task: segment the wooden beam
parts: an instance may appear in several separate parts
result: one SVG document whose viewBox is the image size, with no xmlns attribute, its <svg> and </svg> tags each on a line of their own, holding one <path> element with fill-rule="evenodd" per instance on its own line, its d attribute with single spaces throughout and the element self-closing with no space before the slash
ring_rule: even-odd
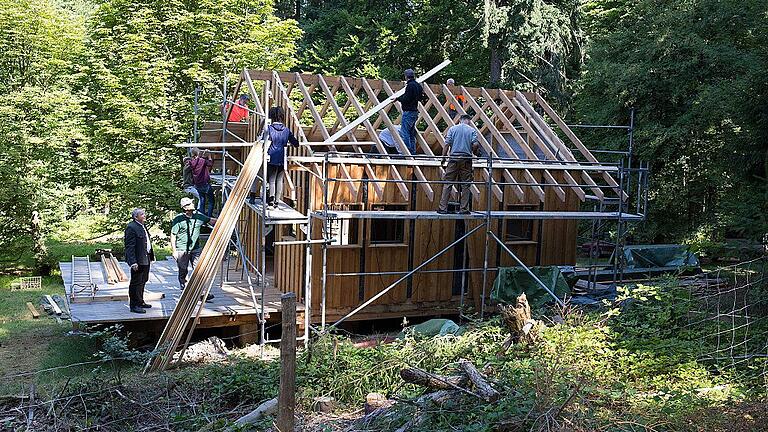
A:
<svg viewBox="0 0 768 432">
<path fill-rule="evenodd" d="M 520 159 L 518 157 L 507 141 L 505 137 L 501 134 L 487 115 L 484 110 L 477 102 L 467 91 L 463 86 L 460 86 L 462 92 L 469 103 L 476 111 L 485 125 L 487 125 L 490 132 L 499 142 L 499 143 L 508 155 L 508 157 Z M 543 190 L 540 186 L 530 186 L 534 192 L 539 198 L 542 203 L 545 199 L 545 194 Z M 506 178 L 512 181 L 517 182 L 509 171 L 505 169 L 504 174 Z M 525 177 L 532 178 L 530 173 L 527 169 L 523 169 L 523 174 Z"/>
<path fill-rule="evenodd" d="M 362 116 L 352 122 L 347 126 L 338 131 L 329 138 L 327 142 L 332 142 L 344 135 L 349 131 L 352 130 L 361 124 L 366 120 L 388 105 L 395 101 L 396 98 L 404 94 L 406 88 L 403 88 L 385 100 L 381 102 Z M 425 81 L 452 62 L 449 60 L 445 60 L 437 66 L 418 78 L 416 81 L 420 83 Z"/>
<path fill-rule="evenodd" d="M 486 105 L 490 106 L 492 110 L 496 115 L 496 118 L 500 119 L 508 129 L 509 132 L 530 160 L 538 160 L 538 158 L 510 121 L 503 113 L 500 108 L 487 92 L 485 89 L 481 89 L 483 95 L 486 99 Z M 562 202 L 565 201 L 565 194 L 562 188 L 557 184 L 549 173 L 545 173 L 544 180 L 548 183 L 554 184 L 554 190 Z M 533 177 L 527 168 L 524 172 L 525 177 L 529 180 Z M 506 144 L 506 140 L 503 140 L 503 144 Z M 507 144 L 505 150 L 509 147 Z"/>
<path fill-rule="evenodd" d="M 518 183 L 519 183 L 509 171 L 505 169 L 504 175 L 508 182 L 512 184 L 512 190 L 519 199 L 524 200 L 526 196 L 524 192 Z M 466 111 L 453 94 L 444 84 L 442 87 L 444 96 L 452 102 L 460 114 L 467 114 Z M 498 156 L 490 143 L 486 139 L 480 131 L 478 131 L 478 140 L 487 153 L 496 159 Z M 503 195 L 496 196 L 500 201 L 503 201 Z M 476 112 L 476 116 L 477 118 L 480 114 Z M 488 175 L 493 175 L 490 171 Z"/>
<path fill-rule="evenodd" d="M 311 96 L 304 83 L 299 76 L 297 83 L 301 92 L 305 99 L 309 99 L 310 104 L 308 107 L 315 121 L 315 124 L 319 129 L 325 140 L 330 136 L 322 120 L 321 116 L 317 111 L 311 101 Z M 357 185 L 351 182 L 345 182 L 350 191 L 351 194 L 356 197 L 358 193 L 358 189 Z M 347 168 L 344 164 L 338 164 L 343 177 L 347 179 L 352 179 Z M 330 145 L 329 148 L 334 151 L 337 151 L 334 145 Z"/>
<path fill-rule="evenodd" d="M 382 155 L 386 155 L 387 151 L 380 139 L 377 132 L 373 127 L 368 119 L 366 119 L 363 124 L 374 141 L 374 144 L 378 150 Z M 349 95 L 349 99 L 357 111 L 361 115 L 365 112 L 351 88 L 344 78 L 342 76 L 340 80 L 343 89 Z M 400 182 L 396 184 L 402 195 L 405 200 L 409 200 L 410 196 L 408 188 L 404 183 Z M 396 166 L 392 165 L 390 168 L 391 175 L 397 180 L 403 180 Z M 373 178 L 376 178 L 374 174 Z"/>
<path fill-rule="evenodd" d="M 339 109 L 338 104 L 336 104 L 334 96 L 321 76 L 319 76 L 319 83 L 326 96 L 332 99 L 331 106 L 335 113 L 339 122 L 344 126 L 348 124 L 346 119 L 342 110 Z M 376 179 L 376 173 L 369 164 L 365 164 L 364 168 L 369 178 Z M 383 196 L 383 190 L 380 184 L 374 182 L 374 192 L 380 200 Z M 354 98 L 354 94 L 348 94 L 347 100 L 347 104 L 351 104 L 350 99 Z M 357 140 L 354 134 L 350 133 L 348 135 L 352 142 Z M 354 150 L 359 153 L 363 153 L 359 146 L 353 146 Z"/>
<path fill-rule="evenodd" d="M 410 152 L 400 136 L 391 120 L 386 113 L 379 113 L 381 118 L 384 120 L 392 136 L 399 148 L 401 154 L 405 156 L 411 156 Z M 430 202 L 434 202 L 434 191 L 433 189 L 424 175 L 419 166 L 415 165 L 412 165 L 414 173 L 418 179 L 425 183 L 420 184 Z M 363 87 L 369 97 L 376 97 L 366 80 L 362 80 Z"/>
</svg>

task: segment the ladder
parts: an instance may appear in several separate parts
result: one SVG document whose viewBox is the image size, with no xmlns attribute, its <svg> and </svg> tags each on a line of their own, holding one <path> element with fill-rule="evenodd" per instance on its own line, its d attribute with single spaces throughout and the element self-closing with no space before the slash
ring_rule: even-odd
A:
<svg viewBox="0 0 768 432">
<path fill-rule="evenodd" d="M 81 257 L 77 257 L 73 255 L 71 263 L 72 269 L 72 277 L 70 298 L 73 300 L 81 293 L 88 292 L 89 297 L 94 297 L 96 293 L 97 287 L 93 282 L 91 270 L 89 256 Z"/>
</svg>

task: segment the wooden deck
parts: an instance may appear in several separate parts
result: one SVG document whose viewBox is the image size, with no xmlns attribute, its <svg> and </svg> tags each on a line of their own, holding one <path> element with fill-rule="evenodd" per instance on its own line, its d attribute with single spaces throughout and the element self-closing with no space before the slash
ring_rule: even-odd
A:
<svg viewBox="0 0 768 432">
<path fill-rule="evenodd" d="M 150 277 L 145 288 L 145 301 L 152 306 L 145 314 L 130 313 L 128 302 L 128 282 L 108 284 L 105 279 L 101 264 L 96 262 L 91 262 L 91 274 L 97 287 L 96 295 L 93 299 L 87 290 L 77 293 L 72 300 L 72 277 L 71 262 L 61 262 L 59 265 L 64 283 L 71 319 L 74 325 L 79 325 L 167 320 L 175 307 L 181 294 L 177 277 L 177 268 L 174 259 L 169 259 L 152 263 Z M 200 327 L 215 327 L 241 324 L 245 322 L 258 322 L 258 317 L 249 288 L 240 271 L 229 269 L 228 280 L 222 285 L 218 276 L 214 282 L 210 292 L 216 296 L 212 302 L 205 303 L 201 315 Z M 268 274 L 265 295 L 265 314 L 268 319 L 270 314 L 280 311 L 280 292 L 274 287 L 271 275 Z M 258 304 L 260 302 L 260 289 L 254 280 L 254 290 Z M 130 269 L 126 262 L 120 262 L 120 266 L 130 275 Z M 298 311 L 303 311 L 305 305 L 297 304 Z"/>
</svg>

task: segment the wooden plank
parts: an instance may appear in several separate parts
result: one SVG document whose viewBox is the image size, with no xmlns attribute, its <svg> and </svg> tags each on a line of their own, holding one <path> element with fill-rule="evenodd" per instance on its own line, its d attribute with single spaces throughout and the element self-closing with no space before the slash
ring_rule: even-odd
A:
<svg viewBox="0 0 768 432">
<path fill-rule="evenodd" d="M 380 116 L 387 125 L 393 138 L 397 144 L 401 153 L 405 156 L 411 156 L 410 152 L 397 131 L 394 125 L 386 113 L 381 113 Z M 420 184 L 422 188 L 425 192 L 429 201 L 434 201 L 434 191 L 428 181 L 419 167 L 415 165 L 411 165 L 414 169 L 414 173 L 419 180 L 425 183 Z M 363 82 L 363 87 L 369 96 L 374 98 L 376 97 L 372 89 L 365 79 Z M 387 158 L 391 161 L 396 159 Z M 410 160 L 412 159 L 406 158 L 405 160 Z"/>
<path fill-rule="evenodd" d="M 398 97 L 405 93 L 405 87 L 404 87 L 380 103 L 363 115 L 353 121 L 347 126 L 338 131 L 329 138 L 326 142 L 333 142 L 337 140 L 348 132 L 354 129 L 375 114 L 385 107 L 391 104 Z M 451 63 L 451 60 L 446 60 L 426 73 L 415 80 L 420 83 L 425 81 Z"/>
<path fill-rule="evenodd" d="M 387 152 L 376 131 L 367 118 L 363 123 L 363 124 L 373 140 L 374 145 L 382 155 L 386 155 Z M 340 82 L 345 92 L 349 95 L 349 99 L 357 111 L 360 116 L 365 112 L 351 88 L 344 77 L 340 77 Z M 396 183 L 404 199 L 409 199 L 409 194 L 407 186 L 403 183 Z M 391 166 L 390 170 L 392 177 L 398 180 L 403 180 L 395 166 Z M 375 174 L 371 176 L 372 180 L 376 178 Z M 366 164 L 367 168 L 371 169 L 370 164 Z M 370 95 L 368 100 L 371 100 Z"/>
<path fill-rule="evenodd" d="M 28 310 L 29 310 L 31 314 L 33 319 L 38 319 L 40 316 L 39 312 L 37 310 L 34 305 L 30 302 L 26 302 L 26 306 Z"/>
<path fill-rule="evenodd" d="M 257 142 L 253 147 L 235 184 L 230 192 L 230 196 L 223 207 L 214 229 L 204 247 L 197 265 L 190 276 L 189 281 L 178 302 L 158 342 L 156 349 L 163 354 L 153 358 L 147 365 L 145 371 L 155 371 L 167 367 L 185 331 L 190 327 L 189 334 L 193 331 L 197 319 L 205 303 L 198 300 L 207 293 L 219 268 L 219 264 L 226 250 L 250 188 L 263 161 L 264 142 Z M 197 306 L 197 314 L 193 316 L 193 311 Z"/>
<path fill-rule="evenodd" d="M 62 314 L 62 310 L 61 309 L 53 298 L 49 295 L 45 295 L 44 297 L 51 307 L 53 311 L 56 315 L 60 315 Z"/>
<path fill-rule="evenodd" d="M 98 295 L 96 296 L 79 296 L 70 300 L 70 303 L 77 304 L 85 304 L 101 302 L 117 301 L 124 302 L 129 300 L 129 294 L 124 294 Z M 143 296 L 145 301 L 157 301 L 165 298 L 165 293 L 145 291 Z"/>
</svg>

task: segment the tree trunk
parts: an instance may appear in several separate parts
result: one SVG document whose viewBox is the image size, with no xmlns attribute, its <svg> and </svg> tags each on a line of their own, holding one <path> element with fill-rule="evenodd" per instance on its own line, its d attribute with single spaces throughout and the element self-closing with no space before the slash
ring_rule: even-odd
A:
<svg viewBox="0 0 768 432">
<path fill-rule="evenodd" d="M 432 374 L 417 368 L 406 368 L 401 370 L 400 374 L 402 379 L 407 382 L 412 383 L 434 389 L 444 389 L 449 390 L 464 386 L 467 382 L 467 378 L 463 376 L 445 376 Z"/>
</svg>

